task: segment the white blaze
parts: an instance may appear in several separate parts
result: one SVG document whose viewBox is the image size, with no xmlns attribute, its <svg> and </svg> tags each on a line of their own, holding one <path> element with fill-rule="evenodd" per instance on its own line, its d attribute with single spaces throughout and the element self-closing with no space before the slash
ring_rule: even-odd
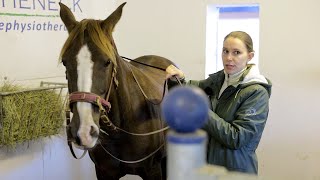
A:
<svg viewBox="0 0 320 180">
<path fill-rule="evenodd" d="M 91 53 L 88 48 L 86 44 L 80 50 L 76 58 L 77 62 L 77 71 L 78 77 L 77 81 L 78 91 L 85 92 L 91 92 L 92 83 L 93 67 L 93 61 L 90 59 L 92 58 Z M 92 115 L 92 104 L 85 102 L 77 102 L 77 110 L 79 115 L 80 121 L 80 126 L 78 131 L 78 135 L 81 140 L 83 146 L 90 148 L 94 146 L 96 142 L 97 138 L 92 138 L 91 134 L 90 136 L 91 127 L 94 127 L 94 129 L 98 129 L 97 125 L 94 123 Z"/>
</svg>

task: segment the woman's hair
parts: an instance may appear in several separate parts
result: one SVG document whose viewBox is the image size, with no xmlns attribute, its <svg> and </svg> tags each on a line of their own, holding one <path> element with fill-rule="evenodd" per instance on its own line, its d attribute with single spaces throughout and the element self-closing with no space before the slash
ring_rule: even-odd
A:
<svg viewBox="0 0 320 180">
<path fill-rule="evenodd" d="M 250 36 L 250 35 L 243 31 L 233 31 L 229 33 L 224 39 L 224 42 L 227 38 L 231 37 L 239 39 L 244 43 L 249 53 L 250 52 L 254 52 L 253 48 L 253 44 L 252 39 Z"/>
</svg>

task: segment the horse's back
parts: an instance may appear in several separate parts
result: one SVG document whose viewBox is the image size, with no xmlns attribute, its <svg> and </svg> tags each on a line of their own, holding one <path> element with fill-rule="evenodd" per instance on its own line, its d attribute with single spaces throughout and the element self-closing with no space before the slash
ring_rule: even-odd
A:
<svg viewBox="0 0 320 180">
<path fill-rule="evenodd" d="M 161 100 L 163 97 L 164 91 L 166 91 L 165 87 L 164 86 L 166 79 L 166 73 L 165 69 L 170 65 L 174 63 L 173 62 L 166 58 L 160 56 L 152 55 L 146 55 L 137 58 L 129 62 L 135 68 L 132 68 L 132 73 L 133 73 L 135 77 L 137 82 L 140 86 L 148 98 L 153 99 Z"/>
<path fill-rule="evenodd" d="M 146 68 L 146 66 L 145 64 L 152 66 L 155 68 L 159 69 L 163 71 L 165 71 L 165 70 L 169 65 L 174 64 L 172 61 L 164 57 L 155 55 L 144 55 L 146 56 L 141 56 L 137 58 L 132 61 L 130 61 L 131 64 L 139 68 Z M 136 63 L 139 62 L 143 64 Z M 138 62 L 135 62 L 136 61 Z"/>
</svg>

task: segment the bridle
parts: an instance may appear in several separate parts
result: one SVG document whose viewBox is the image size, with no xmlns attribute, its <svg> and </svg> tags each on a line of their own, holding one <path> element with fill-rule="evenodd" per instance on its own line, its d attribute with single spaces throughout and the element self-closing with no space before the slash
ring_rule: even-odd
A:
<svg viewBox="0 0 320 180">
<path fill-rule="evenodd" d="M 113 84 L 114 84 L 117 89 L 118 85 L 118 81 L 116 78 L 117 71 L 115 65 L 113 65 L 113 69 L 112 76 L 110 81 L 108 90 L 105 98 L 101 98 L 99 95 L 89 92 L 73 92 L 69 94 L 69 106 L 77 102 L 87 102 L 99 107 L 100 117 L 98 123 L 103 122 L 106 126 L 110 130 L 114 132 L 118 132 L 120 131 L 127 134 L 135 136 L 147 136 L 155 134 L 160 133 L 169 129 L 168 126 L 164 128 L 152 132 L 146 133 L 135 133 L 129 132 L 121 128 L 114 125 L 110 120 L 108 116 L 108 112 L 110 111 L 111 107 L 111 103 L 108 101 L 109 99 Z M 135 163 L 140 162 L 148 158 L 154 154 L 164 146 L 164 143 L 160 147 L 146 157 L 136 161 L 127 161 L 119 159 L 106 150 L 101 144 L 101 146 L 108 154 L 119 161 L 126 163 Z M 88 150 L 84 150 L 83 154 L 78 158 L 75 154 L 72 145 L 72 141 L 68 139 L 68 145 L 72 155 L 75 159 L 79 159 L 83 158 L 87 151 Z M 140 62 L 133 60 L 128 58 L 122 57 L 123 58 L 148 66 L 159 69 L 165 71 L 165 69 L 157 67 Z M 142 93 L 147 100 L 148 98 L 144 92 L 136 78 L 131 68 L 132 74 Z M 66 114 L 67 128 L 71 121 L 70 118 L 70 110 L 66 110 Z M 166 79 L 164 86 L 163 94 L 160 103 L 165 95 L 165 90 L 167 85 L 167 81 Z M 110 135 L 104 131 L 105 130 L 100 129 L 101 132 L 107 135 Z"/>
<path fill-rule="evenodd" d="M 69 109 L 66 110 L 66 118 L 67 128 L 70 123 L 71 121 L 70 117 L 70 113 L 72 108 L 70 106 L 75 103 L 78 102 L 86 102 L 90 103 L 99 107 L 100 117 L 106 124 L 107 126 L 108 127 L 116 131 L 117 127 L 113 125 L 113 124 L 110 120 L 107 115 L 111 108 L 111 103 L 108 101 L 109 99 L 113 83 L 114 83 L 117 88 L 118 84 L 118 80 L 116 78 L 116 67 L 114 64 L 113 67 L 112 76 L 109 85 L 108 91 L 105 99 L 101 98 L 99 95 L 89 92 L 78 92 L 80 91 L 73 92 L 69 94 Z M 72 141 L 68 138 L 67 142 L 72 155 L 76 159 L 80 159 L 84 157 L 87 151 L 88 150 L 84 150 L 83 154 L 78 158 L 75 154 L 72 145 Z M 68 129 L 67 129 L 67 133 L 68 133 Z"/>
</svg>

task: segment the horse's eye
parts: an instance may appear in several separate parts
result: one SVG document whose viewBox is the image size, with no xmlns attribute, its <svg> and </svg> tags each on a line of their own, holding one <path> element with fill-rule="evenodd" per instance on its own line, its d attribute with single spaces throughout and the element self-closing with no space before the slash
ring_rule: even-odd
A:
<svg viewBox="0 0 320 180">
<path fill-rule="evenodd" d="M 104 65 L 106 67 L 112 62 L 109 60 L 105 62 Z"/>
</svg>

